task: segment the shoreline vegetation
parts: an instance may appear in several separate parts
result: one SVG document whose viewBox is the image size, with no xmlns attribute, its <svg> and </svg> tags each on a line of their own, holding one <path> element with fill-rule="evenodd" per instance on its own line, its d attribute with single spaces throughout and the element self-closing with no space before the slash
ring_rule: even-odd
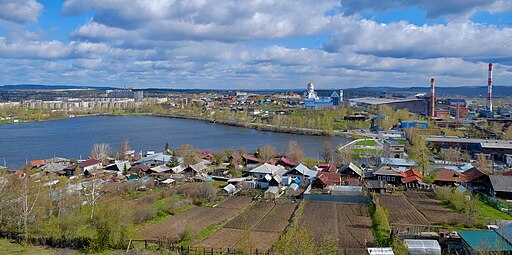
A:
<svg viewBox="0 0 512 255">
<path fill-rule="evenodd" d="M 88 112 L 57 112 L 38 110 L 31 110 L 20 107 L 15 110 L 0 111 L 0 116 L 5 118 L 0 121 L 0 125 L 7 124 L 61 120 L 73 117 L 112 116 L 148 116 L 196 120 L 231 126 L 254 129 L 269 132 L 284 133 L 300 135 L 342 137 L 355 139 L 357 136 L 356 130 L 333 130 L 331 125 L 326 126 L 325 129 L 300 127 L 280 124 L 275 124 L 270 121 L 270 123 L 266 123 L 249 121 L 249 116 L 245 113 L 219 111 L 209 116 L 205 116 L 205 112 L 198 111 L 197 109 L 190 109 L 166 110 L 160 107 L 154 107 L 142 109 L 117 109 L 106 111 L 93 110 Z M 306 126 L 324 126 L 316 123 L 311 124 L 307 123 Z M 283 118 L 283 116 L 275 116 L 278 118 Z M 317 123 L 323 120 L 316 120 Z"/>
</svg>

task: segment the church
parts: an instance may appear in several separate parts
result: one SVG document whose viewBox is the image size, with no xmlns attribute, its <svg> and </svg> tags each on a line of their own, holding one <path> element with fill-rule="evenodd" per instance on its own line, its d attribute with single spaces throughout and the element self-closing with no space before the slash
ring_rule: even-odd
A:
<svg viewBox="0 0 512 255">
<path fill-rule="evenodd" d="M 339 95 L 335 90 L 330 97 L 319 97 L 314 89 L 314 84 L 310 81 L 307 86 L 307 91 L 305 94 L 304 102 L 304 106 L 306 110 L 320 110 L 333 109 L 339 106 L 343 100 L 343 90 L 340 90 Z"/>
</svg>

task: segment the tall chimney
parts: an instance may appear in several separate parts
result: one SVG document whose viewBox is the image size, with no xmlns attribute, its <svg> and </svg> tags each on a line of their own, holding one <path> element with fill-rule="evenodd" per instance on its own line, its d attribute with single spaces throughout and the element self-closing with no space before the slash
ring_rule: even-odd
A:
<svg viewBox="0 0 512 255">
<path fill-rule="evenodd" d="M 435 117 L 435 79 L 433 78 L 431 78 L 431 82 L 430 101 L 430 109 L 429 114 L 430 112 L 430 117 Z"/>
<path fill-rule="evenodd" d="M 488 72 L 488 88 L 487 105 L 487 110 L 490 112 L 492 112 L 492 75 L 493 69 L 492 71 L 493 66 L 492 63 L 489 63 Z"/>
</svg>

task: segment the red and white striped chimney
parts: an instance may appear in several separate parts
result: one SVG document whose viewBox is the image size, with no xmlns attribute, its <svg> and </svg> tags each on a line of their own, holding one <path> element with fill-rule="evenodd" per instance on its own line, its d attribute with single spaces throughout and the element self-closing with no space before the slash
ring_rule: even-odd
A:
<svg viewBox="0 0 512 255">
<path fill-rule="evenodd" d="M 435 117 L 435 79 L 433 78 L 431 78 L 431 82 L 430 101 L 430 117 Z"/>
<path fill-rule="evenodd" d="M 493 67 L 492 63 L 489 63 L 488 68 L 488 88 L 487 105 L 487 110 L 491 112 L 492 112 L 492 107 L 493 109 L 492 102 L 492 77 Z"/>
</svg>

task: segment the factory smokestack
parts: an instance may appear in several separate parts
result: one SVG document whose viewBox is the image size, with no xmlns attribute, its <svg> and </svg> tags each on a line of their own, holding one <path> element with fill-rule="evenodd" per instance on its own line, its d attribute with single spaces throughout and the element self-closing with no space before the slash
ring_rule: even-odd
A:
<svg viewBox="0 0 512 255">
<path fill-rule="evenodd" d="M 492 77 L 493 67 L 492 63 L 489 63 L 488 74 L 488 88 L 487 105 L 487 110 L 490 112 L 492 112 L 492 107 L 493 109 L 492 102 Z"/>
<path fill-rule="evenodd" d="M 430 110 L 429 108 L 430 117 L 435 117 L 435 79 L 433 78 L 431 78 L 431 82 L 430 101 Z"/>
</svg>

